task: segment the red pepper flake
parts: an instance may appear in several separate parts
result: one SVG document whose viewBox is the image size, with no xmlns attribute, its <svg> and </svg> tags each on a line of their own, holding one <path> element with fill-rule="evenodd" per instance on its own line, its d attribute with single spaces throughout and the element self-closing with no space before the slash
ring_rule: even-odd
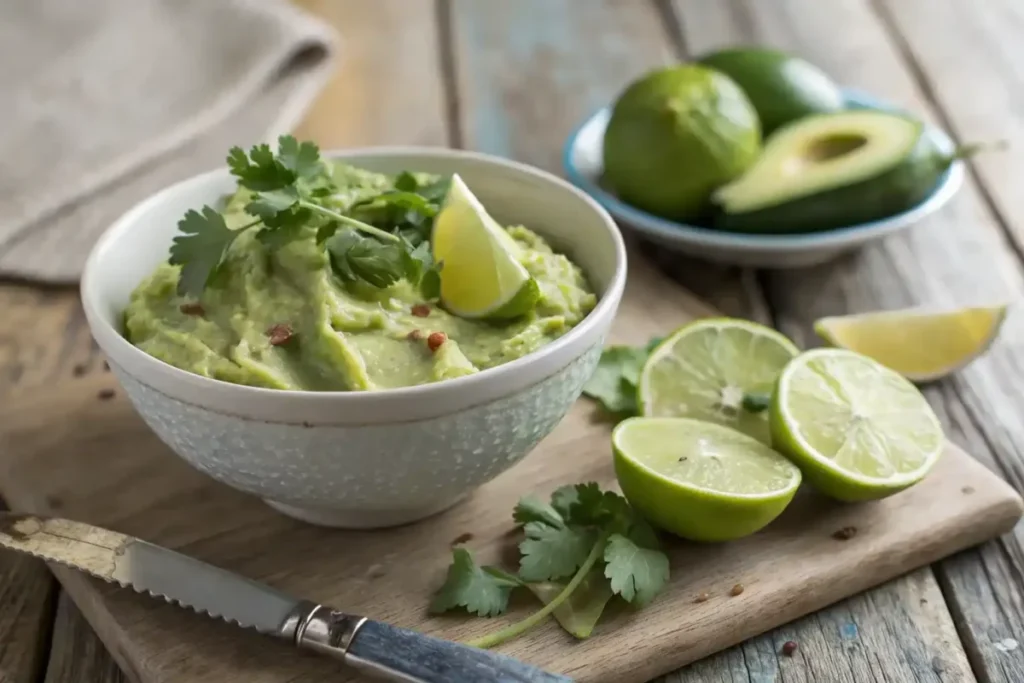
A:
<svg viewBox="0 0 1024 683">
<path fill-rule="evenodd" d="M 705 602 L 710 599 L 710 595 L 706 592 L 701 592 L 694 600 L 695 603 L 701 603 Z"/>
<path fill-rule="evenodd" d="M 473 534 L 468 532 L 460 535 L 454 539 L 451 543 L 452 546 L 456 546 L 464 544 L 468 542 L 474 538 Z"/>
<path fill-rule="evenodd" d="M 436 352 L 447 340 L 447 335 L 442 332 L 432 332 L 427 339 L 427 345 L 431 352 Z"/>
<path fill-rule="evenodd" d="M 789 657 L 793 656 L 799 645 L 794 641 L 786 641 L 783 645 L 781 650 L 783 655 Z"/>
<path fill-rule="evenodd" d="M 294 336 L 294 331 L 288 324 L 275 324 L 266 331 L 271 345 L 278 346 L 288 343 Z"/>
<path fill-rule="evenodd" d="M 848 526 L 840 529 L 833 533 L 832 537 L 837 540 L 844 541 L 852 539 L 857 534 L 857 528 L 853 526 Z"/>
<path fill-rule="evenodd" d="M 744 586 L 738 583 L 733 586 L 729 592 L 729 595 L 734 597 L 739 595 L 744 592 Z"/>
<path fill-rule="evenodd" d="M 415 305 L 411 307 L 411 314 L 414 316 L 424 318 L 429 316 L 431 312 L 431 309 L 429 305 L 424 303 L 420 303 Z"/>
<path fill-rule="evenodd" d="M 115 390 L 110 388 L 104 388 L 99 391 L 97 395 L 99 400 L 109 400 L 114 398 L 116 394 Z"/>
<path fill-rule="evenodd" d="M 423 332 L 418 329 L 414 329 L 407 334 L 407 339 L 414 341 L 419 341 L 423 339 Z"/>
<path fill-rule="evenodd" d="M 202 316 L 205 314 L 205 310 L 201 304 L 197 302 L 186 302 L 179 305 L 179 310 L 184 314 L 189 315 Z"/>
</svg>

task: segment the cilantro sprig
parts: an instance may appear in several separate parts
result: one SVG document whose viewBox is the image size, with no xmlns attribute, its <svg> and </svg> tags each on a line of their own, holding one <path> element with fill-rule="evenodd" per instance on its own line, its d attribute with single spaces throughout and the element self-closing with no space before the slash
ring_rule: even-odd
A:
<svg viewBox="0 0 1024 683">
<path fill-rule="evenodd" d="M 615 595 L 636 607 L 643 607 L 652 601 L 668 580 L 669 562 L 652 527 L 632 509 L 622 495 L 602 490 L 595 482 L 562 487 L 554 492 L 549 503 L 529 496 L 520 500 L 513 513 L 514 520 L 523 527 L 525 537 L 519 545 L 521 556 L 519 570 L 514 574 L 493 566 L 477 566 L 469 550 L 456 546 L 445 581 L 431 604 L 431 612 L 439 613 L 460 607 L 479 616 L 495 616 L 506 611 L 511 592 L 521 587 L 529 588 L 537 595 L 552 595 L 539 610 L 509 627 L 475 640 L 470 644 L 480 647 L 492 647 L 520 635 L 553 614 L 577 637 L 589 635 L 592 623 L 581 626 L 576 619 L 570 627 L 560 615 L 568 605 L 595 623 L 610 595 Z"/>
<path fill-rule="evenodd" d="M 436 215 L 446 187 L 444 180 L 421 187 L 413 174 L 404 173 L 395 178 L 395 189 L 364 200 L 355 207 L 368 215 L 370 206 L 377 210 L 373 223 L 339 212 L 330 201 L 338 189 L 314 142 L 300 142 L 291 136 L 281 136 L 276 153 L 267 144 L 254 145 L 248 153 L 236 146 L 230 150 L 226 163 L 240 186 L 251 193 L 244 209 L 255 220 L 233 229 L 228 227 L 222 214 L 210 206 L 188 211 L 178 225 L 180 234 L 173 239 L 169 262 L 181 266 L 178 287 L 179 294 L 198 298 L 219 272 L 234 241 L 246 230 L 257 229 L 257 239 L 270 250 L 279 249 L 306 234 L 306 228 L 316 228 L 317 243 L 327 250 L 332 268 L 341 280 L 351 283 L 361 281 L 379 288 L 389 287 L 403 277 L 420 288 L 425 298 L 435 298 L 440 279 L 427 242 L 432 218 Z"/>
</svg>

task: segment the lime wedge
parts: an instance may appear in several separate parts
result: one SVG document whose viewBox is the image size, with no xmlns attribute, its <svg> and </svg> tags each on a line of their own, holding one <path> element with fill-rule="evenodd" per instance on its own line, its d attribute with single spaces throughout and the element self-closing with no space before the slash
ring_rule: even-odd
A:
<svg viewBox="0 0 1024 683">
<path fill-rule="evenodd" d="M 933 312 L 917 309 L 887 311 L 823 318 L 815 322 L 815 332 L 832 346 L 849 349 L 870 357 L 915 382 L 925 382 L 943 377 L 963 367 L 986 351 L 998 335 L 1007 311 L 1006 304 L 987 307 L 973 307 Z"/>
<path fill-rule="evenodd" d="M 727 427 L 687 418 L 639 418 L 626 419 L 615 428 L 612 438 L 616 474 L 623 493 L 632 505 L 653 523 L 684 538 L 701 541 L 726 541 L 754 533 L 775 519 L 791 501 L 801 481 L 801 471 L 785 458 L 755 439 Z"/>
<path fill-rule="evenodd" d="M 452 177 L 449 192 L 433 226 L 432 247 L 435 261 L 442 264 L 440 275 L 440 296 L 442 304 L 453 314 L 466 319 L 507 319 L 520 316 L 533 309 L 539 297 L 539 286 L 518 259 L 519 246 L 492 217 L 457 174 Z"/>
<path fill-rule="evenodd" d="M 787 366 L 780 376 L 770 410 L 773 445 L 799 465 L 808 481 L 825 494 L 844 501 L 877 499 L 907 488 L 924 477 L 942 453 L 945 441 L 939 420 L 917 388 L 899 374 L 860 354 L 840 349 L 818 349 L 801 355 Z"/>
<path fill-rule="evenodd" d="M 734 428 L 767 444 L 770 440 L 767 412 L 756 408 L 766 404 L 780 371 L 799 351 L 786 337 L 767 327 L 744 320 L 722 318 L 695 321 L 675 331 L 652 352 L 641 373 L 638 385 L 638 399 L 643 416 L 685 417 L 713 422 Z"/>
</svg>

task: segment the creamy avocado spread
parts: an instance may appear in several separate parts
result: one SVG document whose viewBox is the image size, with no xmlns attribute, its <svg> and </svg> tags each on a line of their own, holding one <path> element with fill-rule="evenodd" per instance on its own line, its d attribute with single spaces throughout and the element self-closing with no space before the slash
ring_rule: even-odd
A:
<svg viewBox="0 0 1024 683">
<path fill-rule="evenodd" d="M 251 214 L 253 193 L 244 182 L 218 211 L 228 229 L 241 230 L 227 245 L 200 292 L 182 291 L 181 264 L 162 263 L 132 294 L 124 316 L 126 339 L 149 355 L 189 372 L 233 383 L 284 390 L 355 391 L 419 385 L 470 374 L 517 359 L 560 337 L 584 318 L 597 301 L 580 268 L 525 226 L 510 226 L 506 231 L 521 248 L 518 258 L 539 286 L 539 299 L 530 312 L 509 321 L 465 320 L 446 311 L 435 298 L 403 277 L 384 286 L 351 276 L 334 264 L 331 250 L 323 246 L 322 220 L 299 226 L 287 240 L 263 240 L 258 229 L 245 229 L 261 219 Z M 330 194 L 308 189 L 323 185 L 319 179 L 299 189 L 344 216 L 367 215 L 354 207 L 388 191 L 398 194 L 395 182 L 425 186 L 439 179 L 420 173 L 388 176 L 329 161 L 318 162 L 330 179 Z M 272 188 L 253 174 L 250 186 Z M 303 207 L 297 203 L 287 216 L 298 216 Z M 285 168 L 301 163 L 282 157 Z M 294 172 L 302 186 L 303 167 Z M 286 201 L 273 194 L 266 201 Z"/>
</svg>

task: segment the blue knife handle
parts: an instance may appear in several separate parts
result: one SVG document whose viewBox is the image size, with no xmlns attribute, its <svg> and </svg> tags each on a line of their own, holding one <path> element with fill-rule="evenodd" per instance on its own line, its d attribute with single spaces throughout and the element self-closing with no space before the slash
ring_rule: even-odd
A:
<svg viewBox="0 0 1024 683">
<path fill-rule="evenodd" d="M 474 647 L 440 639 L 375 621 L 316 606 L 303 621 L 294 638 L 297 645 L 343 660 L 347 664 L 368 674 L 390 680 L 408 683 L 571 683 L 573 679 L 547 672 L 507 656 Z"/>
</svg>

